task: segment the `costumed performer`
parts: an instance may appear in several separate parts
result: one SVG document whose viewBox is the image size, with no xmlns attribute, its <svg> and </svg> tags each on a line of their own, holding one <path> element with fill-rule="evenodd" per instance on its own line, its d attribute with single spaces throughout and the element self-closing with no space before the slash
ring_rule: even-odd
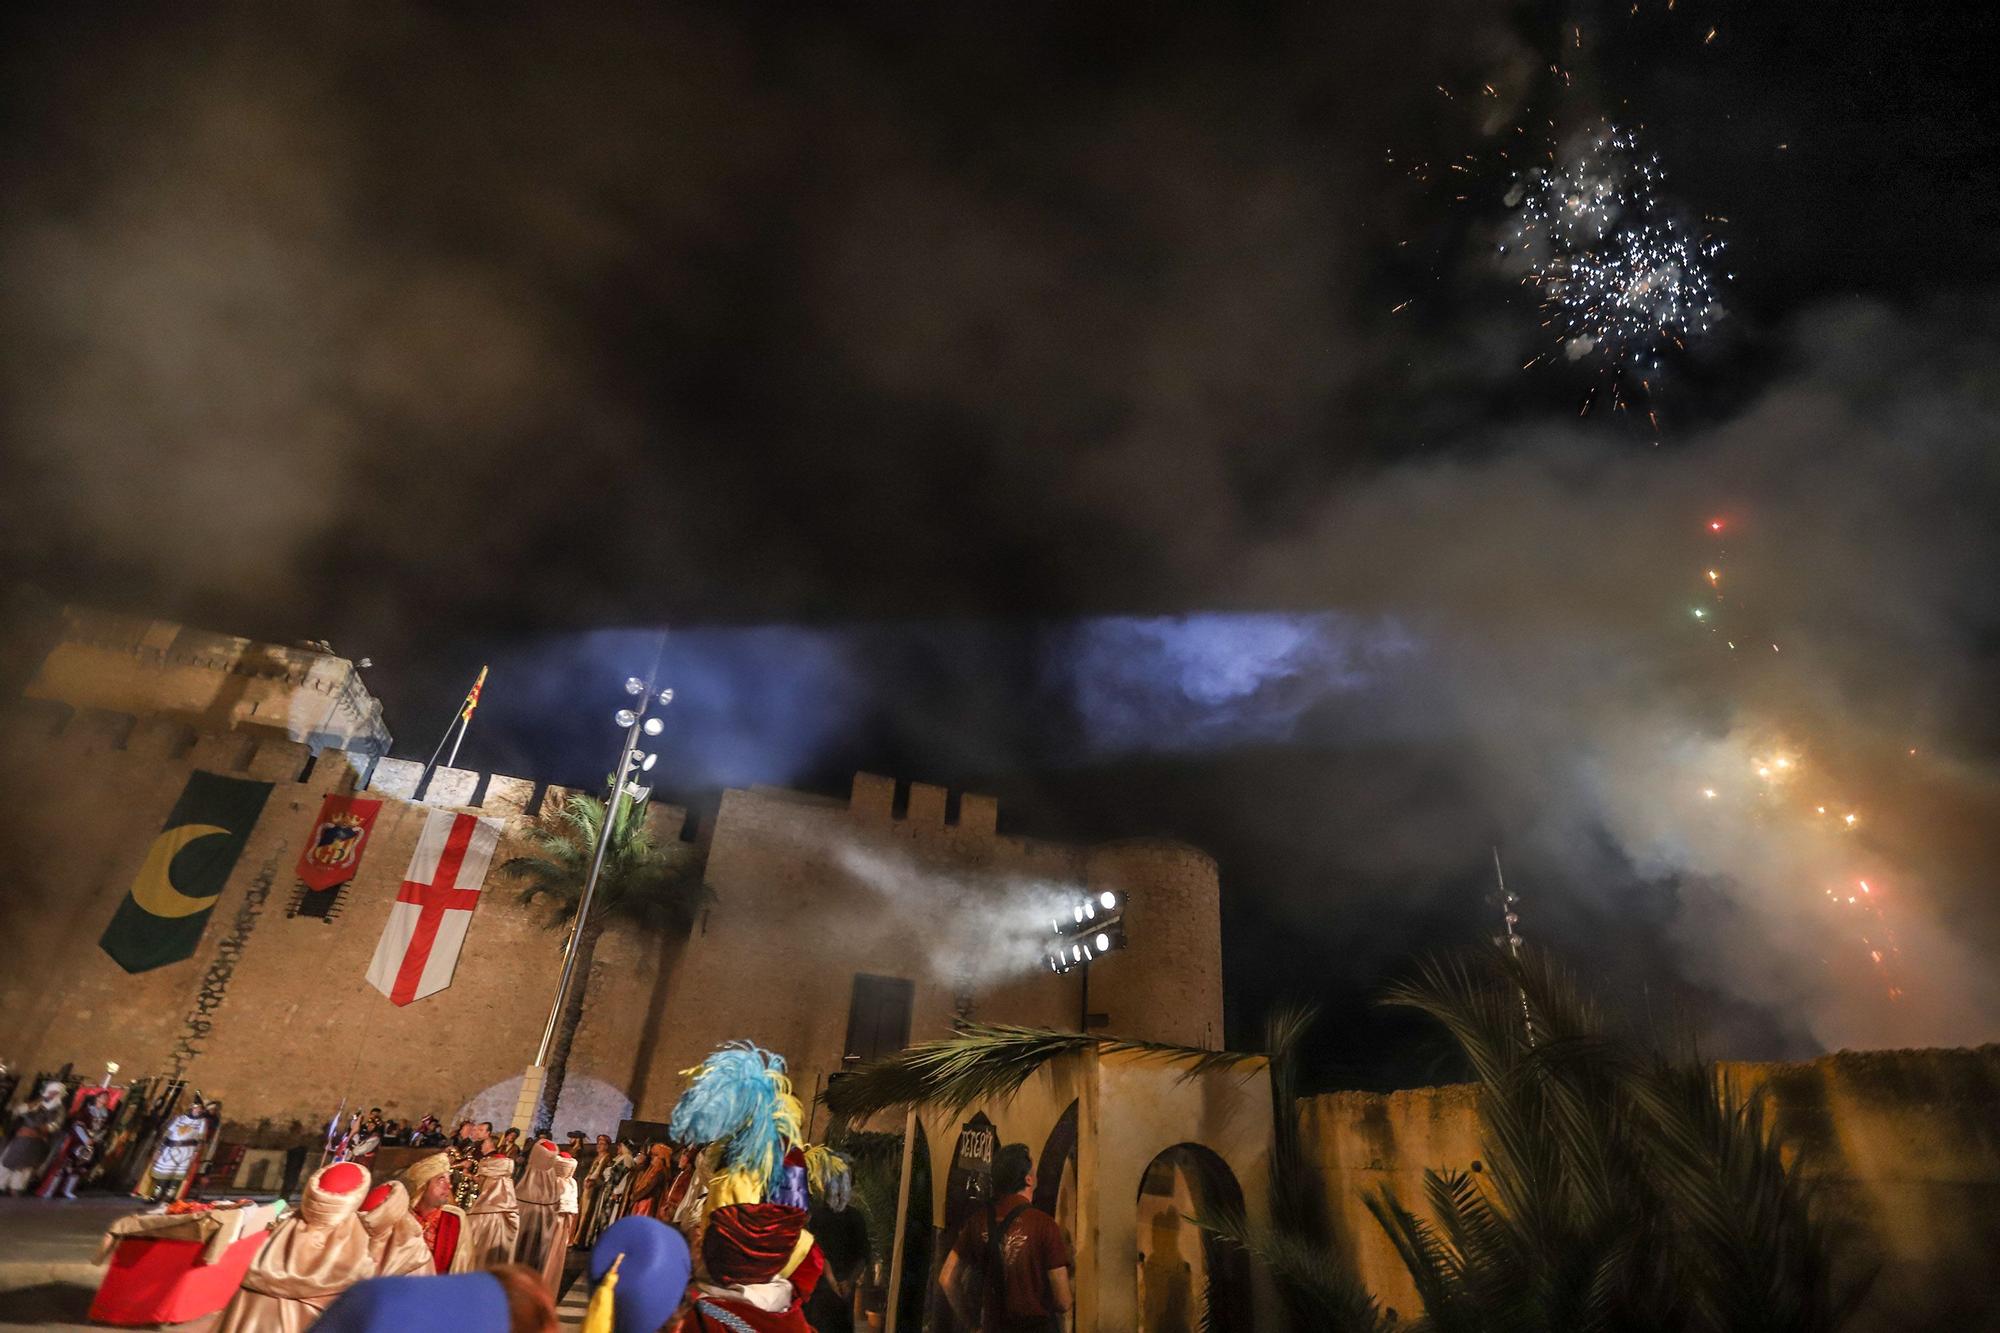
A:
<svg viewBox="0 0 2000 1333">
<path fill-rule="evenodd" d="M 589 1244 L 591 1239 L 589 1234 L 597 1200 L 615 1155 L 614 1147 L 609 1135 L 598 1134 L 594 1152 L 582 1169 L 579 1177 L 580 1201 L 578 1230 L 578 1243 Z"/>
<path fill-rule="evenodd" d="M 585 1275 L 592 1287 L 582 1333 L 653 1333 L 681 1327 L 675 1317 L 689 1293 L 692 1260 L 687 1241 L 677 1230 L 652 1217 L 627 1217 L 608 1226 L 590 1253 Z"/>
<path fill-rule="evenodd" d="M 421 1225 L 413 1215 L 406 1187 L 400 1181 L 391 1181 L 374 1187 L 364 1200 L 360 1212 L 361 1224 L 368 1234 L 370 1256 L 375 1276 L 435 1275 L 432 1256 Z"/>
<path fill-rule="evenodd" d="M 88 1095 L 66 1127 L 59 1147 L 45 1172 L 37 1194 L 42 1198 L 74 1199 L 76 1186 L 82 1181 L 95 1161 L 110 1114 L 102 1092 Z"/>
<path fill-rule="evenodd" d="M 187 1109 L 172 1119 L 167 1125 L 151 1164 L 133 1193 L 164 1203 L 182 1197 L 190 1180 L 197 1172 L 211 1127 L 211 1110 L 197 1091 Z"/>
<path fill-rule="evenodd" d="M 561 1176 L 561 1197 L 557 1207 L 558 1227 L 543 1264 L 543 1275 L 553 1297 L 560 1298 L 567 1257 L 576 1235 L 579 1208 L 578 1191 L 575 1175 L 577 1163 L 573 1156 L 565 1151 L 559 1157 L 557 1168 Z"/>
<path fill-rule="evenodd" d="M 541 1138 L 531 1146 L 514 1189 L 519 1219 L 518 1235 L 513 1254 L 514 1261 L 538 1271 L 546 1270 L 549 1251 L 561 1241 L 560 1205 L 564 1178 L 562 1152 L 554 1142 Z M 575 1160 L 569 1159 L 568 1170 L 573 1173 Z M 561 1261 L 558 1257 L 557 1270 L 559 1274 Z"/>
<path fill-rule="evenodd" d="M 659 1214 L 661 1202 L 671 1182 L 673 1151 L 670 1145 L 655 1142 L 649 1144 L 627 1192 L 628 1214 L 638 1216 L 654 1216 Z"/>
<path fill-rule="evenodd" d="M 375 1275 L 368 1234 L 357 1215 L 370 1187 L 369 1171 L 355 1163 L 338 1163 L 321 1168 L 305 1183 L 299 1208 L 280 1218 L 246 1272 L 239 1290 L 223 1313 L 214 1333 L 303 1333 L 345 1289 Z"/>
<path fill-rule="evenodd" d="M 454 1184 L 450 1156 L 440 1152 L 420 1159 L 405 1170 L 403 1181 L 412 1201 L 412 1213 L 419 1225 L 436 1274 L 464 1273 L 476 1268 L 471 1245 L 463 1240 L 468 1214 L 453 1201 Z"/>
<path fill-rule="evenodd" d="M 582 1244 L 594 1245 L 604 1229 L 624 1216 L 628 1189 L 638 1160 L 630 1141 L 620 1141 L 594 1192 L 583 1227 Z"/>
<path fill-rule="evenodd" d="M 50 1160 L 54 1143 L 64 1124 L 65 1085 L 59 1081 L 51 1080 L 44 1083 L 37 1098 L 16 1108 L 12 1133 L 4 1148 L 0 1148 L 0 1194 L 14 1194 L 26 1191 Z"/>
<path fill-rule="evenodd" d="M 557 1333 L 558 1324 L 554 1306 L 534 1275 L 516 1266 L 491 1271 L 449 1276 L 372 1278 L 357 1284 L 340 1297 L 313 1328 L 313 1333 L 431 1333 L 434 1329 L 455 1333 Z"/>
<path fill-rule="evenodd" d="M 466 1208 L 467 1223 L 462 1244 L 470 1246 L 473 1267 L 490 1267 L 513 1262 L 520 1226 L 519 1211 L 514 1179 L 515 1162 L 509 1156 L 496 1152 L 479 1160 L 475 1175 L 479 1191 Z"/>
<path fill-rule="evenodd" d="M 745 1041 L 725 1044 L 688 1073 L 693 1081 L 674 1107 L 668 1130 L 677 1141 L 711 1145 L 701 1154 L 707 1180 L 697 1222 L 698 1287 L 684 1320 L 686 1329 L 707 1333 L 809 1333 L 802 1307 L 824 1270 L 825 1260 L 806 1224 L 812 1189 L 844 1197 L 850 1178 L 844 1159 L 822 1147 L 802 1147 L 802 1107 L 791 1089 L 783 1058 Z"/>
</svg>

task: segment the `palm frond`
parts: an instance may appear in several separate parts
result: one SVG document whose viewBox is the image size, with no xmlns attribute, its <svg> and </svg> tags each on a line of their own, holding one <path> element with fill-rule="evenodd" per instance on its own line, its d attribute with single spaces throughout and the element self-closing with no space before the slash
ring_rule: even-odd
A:
<svg viewBox="0 0 2000 1333">
<path fill-rule="evenodd" d="M 617 804 L 590 914 L 594 926 L 621 920 L 649 930 L 670 931 L 688 929 L 715 894 L 703 877 L 702 850 L 692 844 L 655 838 L 648 822 L 645 802 L 621 797 Z M 546 903 L 550 913 L 545 924 L 555 930 L 573 924 L 604 827 L 605 804 L 595 797 L 574 793 L 556 810 L 534 826 L 527 836 L 528 850 L 505 861 L 499 869 L 520 883 L 519 901 L 524 905 Z"/>
<path fill-rule="evenodd" d="M 1285 1293 L 1296 1325 L 1304 1333 L 1374 1333 L 1389 1327 L 1375 1299 L 1328 1250 L 1285 1232 L 1252 1226 L 1242 1212 L 1233 1209 L 1201 1208 L 1189 1221 L 1224 1242 L 1239 1248 L 1264 1265 Z"/>
<path fill-rule="evenodd" d="M 1035 1072 L 1060 1056 L 1088 1049 L 1160 1060 L 1179 1065 L 1183 1079 L 1262 1061 L 1259 1055 L 1001 1024 L 960 1024 L 950 1036 L 913 1045 L 900 1052 L 863 1065 L 830 1084 L 824 1099 L 833 1113 L 858 1118 L 891 1108 L 936 1106 L 954 1114 L 978 1102 L 1010 1098 Z"/>
<path fill-rule="evenodd" d="M 1764 1329 L 1814 1333 L 1838 1328 L 1858 1302 L 1858 1289 L 1833 1281 L 1835 1240 L 1813 1215 L 1811 1192 L 1765 1117 L 1761 1099 L 1740 1099 L 1709 1063 L 1670 1061 L 1606 1034 L 1600 1013 L 1567 971 L 1541 953 L 1428 960 L 1384 997 L 1388 1003 L 1417 1009 L 1445 1025 L 1475 1070 L 1487 1171 L 1480 1182 L 1452 1173 L 1427 1175 L 1429 1221 L 1418 1219 L 1385 1190 L 1367 1203 L 1409 1270 L 1433 1327 L 1526 1328 L 1601 1329 Z"/>
</svg>

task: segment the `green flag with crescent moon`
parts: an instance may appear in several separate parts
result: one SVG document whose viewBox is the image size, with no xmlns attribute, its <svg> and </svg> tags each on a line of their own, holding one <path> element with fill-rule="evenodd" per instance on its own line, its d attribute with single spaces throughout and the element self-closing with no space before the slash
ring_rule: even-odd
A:
<svg viewBox="0 0 2000 1333">
<path fill-rule="evenodd" d="M 273 785 L 196 770 L 192 774 L 158 836 L 152 842 L 129 890 L 100 939 L 100 947 L 129 973 L 143 972 L 191 957 Z"/>
</svg>

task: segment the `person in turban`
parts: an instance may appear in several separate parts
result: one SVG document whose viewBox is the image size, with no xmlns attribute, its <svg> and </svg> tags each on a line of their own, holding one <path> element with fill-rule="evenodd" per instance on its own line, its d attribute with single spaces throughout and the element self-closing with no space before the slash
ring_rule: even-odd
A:
<svg viewBox="0 0 2000 1333">
<path fill-rule="evenodd" d="M 443 1151 L 420 1159 L 406 1168 L 403 1180 L 411 1201 L 412 1216 L 417 1223 L 437 1274 L 470 1272 L 475 1267 L 471 1244 L 463 1243 L 467 1220 L 467 1213 L 453 1202 L 454 1184 L 451 1157 Z"/>
<path fill-rule="evenodd" d="M 280 1218 L 250 1265 L 234 1298 L 224 1311 L 215 1333 L 303 1333 L 345 1289 L 376 1274 L 367 1232 L 357 1216 L 370 1187 L 369 1171 L 355 1163 L 339 1163 L 322 1168 L 305 1184 L 299 1209 Z"/>
<path fill-rule="evenodd" d="M 559 1282 L 568 1243 L 568 1226 L 561 1213 L 565 1185 L 573 1180 L 576 1164 L 574 1158 L 562 1152 L 553 1141 L 542 1139 L 532 1145 L 515 1189 L 520 1223 L 514 1258 L 517 1263 L 547 1273 L 552 1267 L 557 1279 L 551 1283 L 552 1293 Z"/>
<path fill-rule="evenodd" d="M 364 1200 L 359 1218 L 369 1237 L 369 1249 L 376 1276 L 402 1276 L 434 1273 L 433 1259 L 420 1224 L 413 1215 L 406 1187 L 400 1181 L 392 1181 L 375 1187 Z"/>
<path fill-rule="evenodd" d="M 462 1245 L 470 1245 L 470 1261 L 473 1267 L 490 1267 L 513 1262 L 520 1229 L 520 1215 L 514 1180 L 515 1160 L 498 1152 L 478 1160 L 475 1177 L 479 1191 L 466 1209 L 467 1223 Z"/>
<path fill-rule="evenodd" d="M 561 1197 L 558 1207 L 559 1233 L 544 1262 L 543 1273 L 552 1295 L 560 1299 L 569 1250 L 574 1245 L 579 1223 L 579 1192 L 576 1176 L 578 1162 L 572 1154 L 566 1151 L 559 1156 L 558 1168 L 561 1173 Z"/>
</svg>

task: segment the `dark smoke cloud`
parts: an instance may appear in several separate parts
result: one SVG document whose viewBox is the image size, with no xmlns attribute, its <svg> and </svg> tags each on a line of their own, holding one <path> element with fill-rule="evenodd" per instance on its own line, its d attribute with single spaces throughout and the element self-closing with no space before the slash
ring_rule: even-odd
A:
<svg viewBox="0 0 2000 1333">
<path fill-rule="evenodd" d="M 1934 292 L 1992 270 L 1991 188 L 1926 215 L 1872 205 L 1855 172 L 1892 171 L 1898 200 L 1962 182 L 1985 137 L 1874 133 L 1879 162 L 1835 162 L 1845 62 L 1874 47 L 1823 14 L 1804 32 L 1748 14 L 1703 66 L 1663 48 L 1594 76 L 1628 83 L 1685 196 L 1735 219 L 1734 337 L 1664 398 L 1665 444 L 1619 420 L 1574 420 L 1575 383 L 1516 371 L 1533 316 L 1456 274 L 1486 232 L 1405 191 L 1384 153 L 1501 131 L 1542 57 L 1512 6 L 1284 7 L 1164 19 L 1145 8 L 742 13 L 718 5 L 452 17 L 389 4 L 165 11 L 108 25 L 69 7 L 27 21 L 7 44 L 0 219 L 7 463 L 0 559 L 48 592 L 285 640 L 321 634 L 378 660 L 407 754 L 422 757 L 481 659 L 497 666 L 472 762 L 589 782 L 595 690 L 637 665 L 623 639 L 577 637 L 609 624 L 723 625 L 674 641 L 686 782 L 832 781 L 858 762 L 991 786 L 1054 833 L 1174 832 L 1224 853 L 1238 998 L 1256 1006 L 1264 940 L 1364 988 L 1477 905 L 1487 844 L 1499 837 L 1533 891 L 1531 932 L 1602 961 L 1618 946 L 1700 993 L 1761 1046 L 1991 1038 L 1993 717 L 1994 298 Z M 1781 744 L 1868 816 L 1835 858 L 1810 831 L 1758 813 L 1744 765 Z M 1887 884 L 1911 983 L 1892 1006 L 1821 883 L 1872 872 Z M 1729 520 L 1730 623 L 1756 629 L 1733 655 L 1690 618 L 1715 514 Z M 1967 77 L 1953 43 L 1924 43 L 1932 71 L 1860 100 L 1948 120 Z M 1434 91 L 1478 76 L 1501 94 L 1467 120 Z M 1785 177 L 1769 161 L 1781 137 L 1807 166 Z"/>
</svg>

